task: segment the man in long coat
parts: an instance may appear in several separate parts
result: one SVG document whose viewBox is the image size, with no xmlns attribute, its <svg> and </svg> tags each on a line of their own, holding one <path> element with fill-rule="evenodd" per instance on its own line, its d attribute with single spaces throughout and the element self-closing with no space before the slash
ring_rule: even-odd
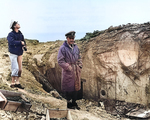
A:
<svg viewBox="0 0 150 120">
<path fill-rule="evenodd" d="M 80 109 L 77 104 L 76 102 L 77 98 L 77 94 L 81 87 L 80 75 L 82 67 L 82 63 L 80 55 L 80 52 L 78 46 L 76 45 L 74 40 L 75 36 L 75 31 L 71 31 L 65 34 L 67 41 L 66 40 L 60 48 L 58 54 L 57 61 L 58 59 L 58 64 L 61 66 L 62 70 L 62 79 L 61 84 L 62 90 L 65 94 L 65 96 L 67 100 L 67 107 L 70 108 L 75 108 Z M 71 101 L 72 99 L 72 103 Z"/>
</svg>

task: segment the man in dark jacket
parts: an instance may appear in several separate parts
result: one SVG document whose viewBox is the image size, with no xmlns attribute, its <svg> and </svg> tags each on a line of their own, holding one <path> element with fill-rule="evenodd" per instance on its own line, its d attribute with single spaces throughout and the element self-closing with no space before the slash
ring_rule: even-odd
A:
<svg viewBox="0 0 150 120">
<path fill-rule="evenodd" d="M 24 37 L 20 30 L 19 31 L 20 25 L 19 26 L 18 22 L 14 21 L 12 21 L 10 26 L 10 30 L 11 29 L 13 30 L 9 33 L 7 37 L 9 50 L 10 54 L 9 57 L 10 55 L 11 65 L 11 69 L 12 73 L 11 74 L 12 78 L 12 82 L 10 86 L 11 87 L 13 88 L 16 87 L 23 89 L 23 88 L 20 83 L 19 81 L 19 77 L 21 77 L 22 67 L 22 59 L 23 51 L 27 49 L 24 49 L 26 43 L 25 42 Z"/>
<path fill-rule="evenodd" d="M 70 31 L 72 32 L 66 33 L 65 37 L 66 35 L 67 42 L 66 40 L 60 48 L 58 54 L 57 61 L 58 59 L 58 64 L 61 66 L 62 70 L 62 85 L 62 90 L 65 94 L 67 101 L 67 107 L 70 108 L 75 108 L 80 109 L 77 104 L 76 102 L 77 98 L 77 94 L 80 89 L 81 89 L 81 85 L 80 76 L 82 65 L 80 54 L 79 48 L 78 47 L 74 42 L 75 35 L 75 31 Z M 73 101 L 70 101 L 71 100 Z"/>
</svg>

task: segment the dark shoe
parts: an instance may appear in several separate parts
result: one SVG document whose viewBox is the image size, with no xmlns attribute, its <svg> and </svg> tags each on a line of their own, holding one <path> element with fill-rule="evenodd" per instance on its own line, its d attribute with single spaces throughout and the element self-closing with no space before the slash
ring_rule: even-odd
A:
<svg viewBox="0 0 150 120">
<path fill-rule="evenodd" d="M 16 86 L 11 84 L 10 87 L 12 88 L 16 88 L 14 87 Z"/>
<path fill-rule="evenodd" d="M 23 89 L 25 88 L 20 85 L 22 84 L 15 84 L 15 87 L 17 87 L 21 89 Z"/>
<path fill-rule="evenodd" d="M 77 104 L 76 102 L 72 102 L 72 107 L 74 107 L 78 110 L 80 110 L 80 108 Z"/>
<path fill-rule="evenodd" d="M 79 110 L 80 110 L 80 108 L 77 104 L 76 109 Z"/>
<path fill-rule="evenodd" d="M 74 109 L 72 107 L 72 103 L 71 102 L 67 102 L 67 108 L 72 109 Z"/>
</svg>

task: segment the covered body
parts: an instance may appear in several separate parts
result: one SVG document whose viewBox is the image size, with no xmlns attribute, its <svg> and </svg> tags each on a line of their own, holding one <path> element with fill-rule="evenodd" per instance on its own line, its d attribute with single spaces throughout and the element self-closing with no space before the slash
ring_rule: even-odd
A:
<svg viewBox="0 0 150 120">
<path fill-rule="evenodd" d="M 7 37 L 9 49 L 10 54 L 11 53 L 19 56 L 23 54 L 23 48 L 22 50 L 23 45 L 22 45 L 21 41 L 24 41 L 25 43 L 24 38 L 24 37 L 22 33 L 21 32 L 20 30 L 18 33 L 14 31 L 13 31 L 9 33 Z"/>
<path fill-rule="evenodd" d="M 21 66 L 19 69 L 18 56 L 21 56 L 23 54 L 23 50 L 22 48 L 23 46 L 21 41 L 24 41 L 25 44 L 25 42 L 23 34 L 22 35 L 21 31 L 16 32 L 16 30 L 15 32 L 14 30 L 10 32 L 7 37 L 9 50 L 10 54 L 9 56 L 11 61 L 11 69 L 12 73 L 11 76 L 14 77 L 21 77 Z"/>
<path fill-rule="evenodd" d="M 80 54 L 80 52 L 76 44 L 72 44 L 74 45 L 71 47 L 67 44 L 67 42 L 66 40 L 60 48 L 58 54 L 57 61 L 58 59 L 58 64 L 61 66 L 62 70 L 62 76 L 61 87 L 63 92 L 68 92 L 79 91 L 81 89 L 81 85 L 80 76 L 82 64 Z M 69 66 L 73 67 L 72 68 L 72 70 L 69 69 Z"/>
</svg>

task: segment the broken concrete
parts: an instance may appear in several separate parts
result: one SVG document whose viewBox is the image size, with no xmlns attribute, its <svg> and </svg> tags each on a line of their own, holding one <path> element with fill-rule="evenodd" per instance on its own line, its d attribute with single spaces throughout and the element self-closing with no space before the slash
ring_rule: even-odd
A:
<svg viewBox="0 0 150 120">
<path fill-rule="evenodd" d="M 149 48 L 150 38 L 150 23 L 145 23 L 143 24 L 130 24 L 114 27 L 110 27 L 109 29 L 102 31 L 97 31 L 93 33 L 95 37 L 89 38 L 91 37 L 86 37 L 80 41 L 76 41 L 82 53 L 83 62 L 83 66 L 81 79 L 87 80 L 83 85 L 83 90 L 85 98 L 97 100 L 104 99 L 112 99 L 145 105 L 149 105 L 150 101 L 149 97 L 150 97 L 149 85 L 150 63 L 150 57 L 149 53 L 150 47 Z M 43 74 L 54 88 L 59 92 L 61 91 L 61 70 L 57 63 L 57 54 L 60 46 L 62 45 L 63 41 L 56 41 L 55 44 L 51 44 L 46 52 L 43 56 L 38 58 L 40 63 L 44 64 L 39 67 L 35 66 L 41 74 Z"/>
<path fill-rule="evenodd" d="M 83 53 L 83 62 L 84 66 L 82 72 L 82 78 L 86 79 L 86 83 L 84 85 L 84 94 L 87 98 L 108 99 L 113 99 L 132 103 L 136 103 L 146 105 L 150 104 L 149 97 L 149 93 L 146 91 L 149 85 L 149 80 L 150 56 L 148 51 L 150 50 L 149 44 L 150 38 L 150 23 L 144 24 L 136 24 L 123 26 L 119 31 L 114 28 L 110 33 L 107 29 L 103 34 L 91 39 L 87 44 Z"/>
</svg>

